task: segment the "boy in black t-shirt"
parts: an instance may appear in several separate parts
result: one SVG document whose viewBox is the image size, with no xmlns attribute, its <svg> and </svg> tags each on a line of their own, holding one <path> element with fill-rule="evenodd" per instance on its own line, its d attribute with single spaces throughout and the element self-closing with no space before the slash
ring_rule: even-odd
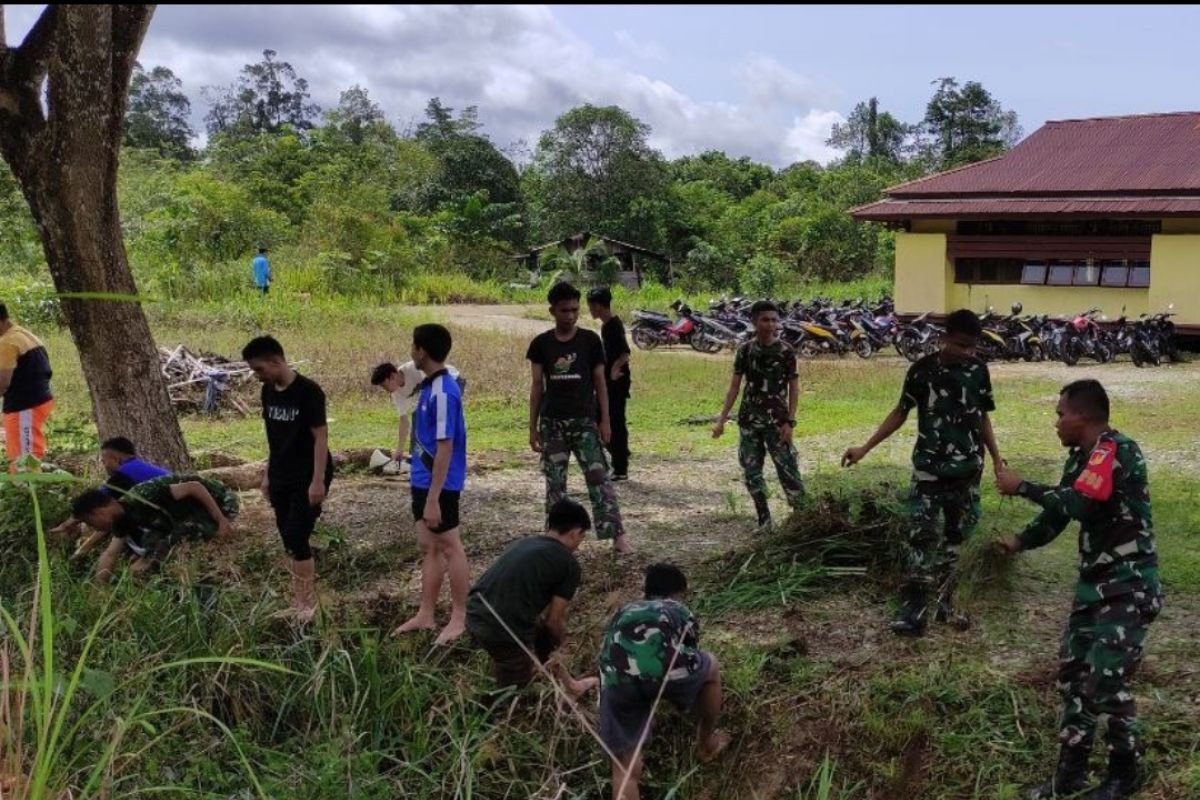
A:
<svg viewBox="0 0 1200 800">
<path fill-rule="evenodd" d="M 588 303 L 591 316 L 602 321 L 601 336 L 606 360 L 608 405 L 611 430 L 611 438 L 607 448 L 612 458 L 612 478 L 615 482 L 628 479 L 629 444 L 626 416 L 626 404 L 630 395 L 631 375 L 628 364 L 631 354 L 622 320 L 612 312 L 612 292 L 606 287 L 598 287 L 588 292 Z"/>
<path fill-rule="evenodd" d="M 317 383 L 299 374 L 287 364 L 281 344 L 271 336 L 255 338 L 243 348 L 242 357 L 262 383 L 262 408 L 269 449 L 269 458 L 261 489 L 273 508 L 284 546 L 291 557 L 290 567 L 293 593 L 292 613 L 299 622 L 310 622 L 316 614 L 315 567 L 309 541 L 333 476 L 332 460 L 328 451 L 325 395 Z"/>
<path fill-rule="evenodd" d="M 602 443 L 607 444 L 611 437 L 604 351 L 600 338 L 594 332 L 577 328 L 581 293 L 569 283 L 561 282 L 550 288 L 548 299 L 556 327 L 532 339 L 526 357 L 531 363 L 532 376 L 529 412 L 529 432 L 531 448 L 541 454 L 542 469 L 546 480 L 546 511 L 566 495 L 567 471 L 572 452 L 583 469 L 599 539 L 613 539 L 615 550 L 622 553 L 630 552 Z"/>
</svg>

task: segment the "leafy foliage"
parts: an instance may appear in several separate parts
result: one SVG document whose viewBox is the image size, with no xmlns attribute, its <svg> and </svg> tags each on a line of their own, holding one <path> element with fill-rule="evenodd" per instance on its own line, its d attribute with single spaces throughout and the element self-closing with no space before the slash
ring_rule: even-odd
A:
<svg viewBox="0 0 1200 800">
<path fill-rule="evenodd" d="M 187 159 L 193 155 L 190 142 L 194 134 L 188 120 L 191 108 L 190 100 L 182 90 L 182 82 L 167 67 L 155 66 L 148 72 L 136 63 L 131 80 L 123 141 L 125 147 L 155 149 L 164 157 Z"/>
</svg>

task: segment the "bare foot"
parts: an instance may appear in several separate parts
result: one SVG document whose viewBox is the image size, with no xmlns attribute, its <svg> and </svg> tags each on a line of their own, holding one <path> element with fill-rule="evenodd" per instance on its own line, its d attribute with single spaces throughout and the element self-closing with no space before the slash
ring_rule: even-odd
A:
<svg viewBox="0 0 1200 800">
<path fill-rule="evenodd" d="M 296 608 L 292 617 L 297 624 L 301 625 L 310 624 L 314 619 L 318 608 L 314 607 Z"/>
<path fill-rule="evenodd" d="M 698 754 L 699 758 L 702 763 L 707 763 L 715 759 L 731 742 L 731 735 L 721 730 L 717 730 L 707 737 L 705 741 L 698 744 Z"/>
<path fill-rule="evenodd" d="M 623 554 L 628 554 L 633 552 L 633 547 L 629 544 L 627 536 L 625 534 L 621 534 L 614 539 L 614 551 Z"/>
<path fill-rule="evenodd" d="M 567 692 L 571 695 L 573 699 L 578 700 L 588 693 L 599 686 L 599 678 L 592 676 L 576 680 L 568 680 L 564 685 Z"/>
<path fill-rule="evenodd" d="M 418 614 L 393 630 L 392 636 L 397 636 L 414 631 L 423 630 L 433 630 L 436 626 L 436 622 L 432 616 L 425 616 Z"/>
<path fill-rule="evenodd" d="M 461 636 L 465 633 L 465 625 L 463 621 L 451 619 L 449 623 L 444 627 L 438 636 L 435 641 L 435 645 L 446 645 Z"/>
</svg>

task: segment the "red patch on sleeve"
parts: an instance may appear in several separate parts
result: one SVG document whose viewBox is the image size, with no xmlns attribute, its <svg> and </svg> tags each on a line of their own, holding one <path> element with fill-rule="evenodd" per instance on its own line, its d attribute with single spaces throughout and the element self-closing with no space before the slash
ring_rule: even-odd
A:
<svg viewBox="0 0 1200 800">
<path fill-rule="evenodd" d="M 1092 452 L 1088 460 L 1087 466 L 1074 483 L 1073 488 L 1088 498 L 1098 501 L 1107 501 L 1112 495 L 1114 488 L 1113 474 L 1116 457 L 1117 446 L 1115 442 L 1102 440 Z"/>
</svg>

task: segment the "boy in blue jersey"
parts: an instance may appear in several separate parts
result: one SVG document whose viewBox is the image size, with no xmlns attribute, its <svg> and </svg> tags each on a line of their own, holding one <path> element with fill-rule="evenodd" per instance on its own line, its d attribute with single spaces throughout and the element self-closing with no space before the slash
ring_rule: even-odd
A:
<svg viewBox="0 0 1200 800">
<path fill-rule="evenodd" d="M 445 644 L 465 633 L 466 605 L 469 588 L 469 569 L 459 533 L 459 500 L 466 478 L 466 428 L 460 387 L 444 365 L 452 345 L 450 332 L 440 324 L 424 324 L 413 330 L 412 359 L 425 376 L 413 418 L 411 483 L 412 509 L 422 560 L 422 589 L 420 605 L 416 615 L 398 627 L 393 634 L 434 628 L 436 605 L 444 575 L 449 579 L 452 608 L 449 622 L 436 639 L 436 644 Z"/>
</svg>

